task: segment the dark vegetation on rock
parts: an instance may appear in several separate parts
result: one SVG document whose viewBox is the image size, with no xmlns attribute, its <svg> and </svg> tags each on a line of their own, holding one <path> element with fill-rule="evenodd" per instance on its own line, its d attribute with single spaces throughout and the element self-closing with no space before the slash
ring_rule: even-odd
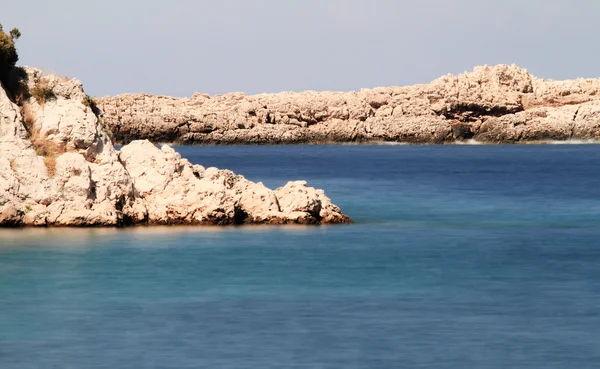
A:
<svg viewBox="0 0 600 369">
<path fill-rule="evenodd" d="M 16 27 L 8 33 L 8 34 L 4 32 L 2 25 L 0 23 L 0 80 L 5 82 L 8 75 L 15 66 L 18 60 L 18 56 L 14 41 L 16 41 L 21 35 L 20 31 Z"/>
</svg>

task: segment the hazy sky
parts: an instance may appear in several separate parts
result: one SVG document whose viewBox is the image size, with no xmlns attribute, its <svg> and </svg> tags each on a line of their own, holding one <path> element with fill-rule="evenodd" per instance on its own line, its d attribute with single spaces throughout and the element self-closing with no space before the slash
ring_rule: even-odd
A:
<svg viewBox="0 0 600 369">
<path fill-rule="evenodd" d="M 5 0 L 0 18 L 6 30 L 18 26 L 24 35 L 18 42 L 20 64 L 40 67 L 44 70 L 81 79 L 88 94 L 99 96 L 131 92 L 143 92 L 186 97 L 197 91 L 213 94 L 237 91 L 250 93 L 309 90 L 355 90 L 368 87 L 425 83 L 447 73 L 459 73 L 481 64 L 516 63 L 541 77 L 557 79 L 600 76 L 600 29 L 597 18 L 600 11 L 600 3 L 589 0 L 410 0 L 154 0 L 111 0 L 93 1 L 71 0 Z"/>
</svg>

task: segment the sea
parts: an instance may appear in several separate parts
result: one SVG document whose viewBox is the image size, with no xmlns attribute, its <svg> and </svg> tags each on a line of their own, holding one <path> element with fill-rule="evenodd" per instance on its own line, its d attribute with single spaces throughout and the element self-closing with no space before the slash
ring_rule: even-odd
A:
<svg viewBox="0 0 600 369">
<path fill-rule="evenodd" d="M 600 368 L 600 145 L 427 146 L 389 145 L 336 145 L 330 146 L 198 146 L 177 148 L 190 162 L 229 169 L 275 189 L 290 180 L 307 180 L 310 185 L 321 189 L 355 221 L 354 225 L 316 226 L 173 227 L 109 229 L 32 229 L 0 230 L 0 369 L 50 369 L 319 368 L 336 369 L 449 368 L 577 369 Z"/>
</svg>

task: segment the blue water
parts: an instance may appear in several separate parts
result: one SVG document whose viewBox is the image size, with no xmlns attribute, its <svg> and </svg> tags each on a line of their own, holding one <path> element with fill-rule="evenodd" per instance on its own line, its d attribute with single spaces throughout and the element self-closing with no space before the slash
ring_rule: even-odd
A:
<svg viewBox="0 0 600 369">
<path fill-rule="evenodd" d="M 349 226 L 307 227 L 181 228 L 143 228 L 119 230 L 0 230 L 0 369 L 58 368 L 376 368 L 598 368 L 600 354 L 600 145 L 564 146 L 330 146 L 184 147 L 178 149 L 193 162 L 227 168 L 276 188 L 288 180 L 307 179 L 312 186 L 320 187 L 357 222 Z"/>
</svg>

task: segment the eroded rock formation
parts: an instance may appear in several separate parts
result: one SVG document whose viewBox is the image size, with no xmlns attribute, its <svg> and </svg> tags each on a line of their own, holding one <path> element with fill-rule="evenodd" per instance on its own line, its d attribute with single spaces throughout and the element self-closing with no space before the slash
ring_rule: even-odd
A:
<svg viewBox="0 0 600 369">
<path fill-rule="evenodd" d="M 290 182 L 285 187 L 272 191 L 260 183 L 254 183 L 230 171 L 193 165 L 167 145 L 159 149 L 148 141 L 136 141 L 116 151 L 93 110 L 86 102 L 86 96 L 79 81 L 64 79 L 54 76 L 44 76 L 36 69 L 27 68 L 23 86 L 24 92 L 19 99 L 2 87 L 0 91 L 0 226 L 116 226 L 140 224 L 161 225 L 184 224 L 214 224 L 218 225 L 256 223 L 275 224 L 298 223 L 304 224 L 347 223 L 352 221 L 321 191 L 307 186 L 305 182 Z"/>
<path fill-rule="evenodd" d="M 393 141 L 412 143 L 443 143 L 471 139 L 493 143 L 510 143 L 528 141 L 600 138 L 600 79 L 581 79 L 566 81 L 550 81 L 537 78 L 517 66 L 498 65 L 477 67 L 471 72 L 456 76 L 450 75 L 444 76 L 428 84 L 404 87 L 379 88 L 346 93 L 336 92 L 315 92 L 266 94 L 249 96 L 239 92 L 211 97 L 205 94 L 195 94 L 190 98 L 177 98 L 139 94 L 129 94 L 103 98 L 98 101 L 103 120 L 121 143 L 143 138 L 164 142 L 224 144 L 305 143 Z"/>
</svg>

